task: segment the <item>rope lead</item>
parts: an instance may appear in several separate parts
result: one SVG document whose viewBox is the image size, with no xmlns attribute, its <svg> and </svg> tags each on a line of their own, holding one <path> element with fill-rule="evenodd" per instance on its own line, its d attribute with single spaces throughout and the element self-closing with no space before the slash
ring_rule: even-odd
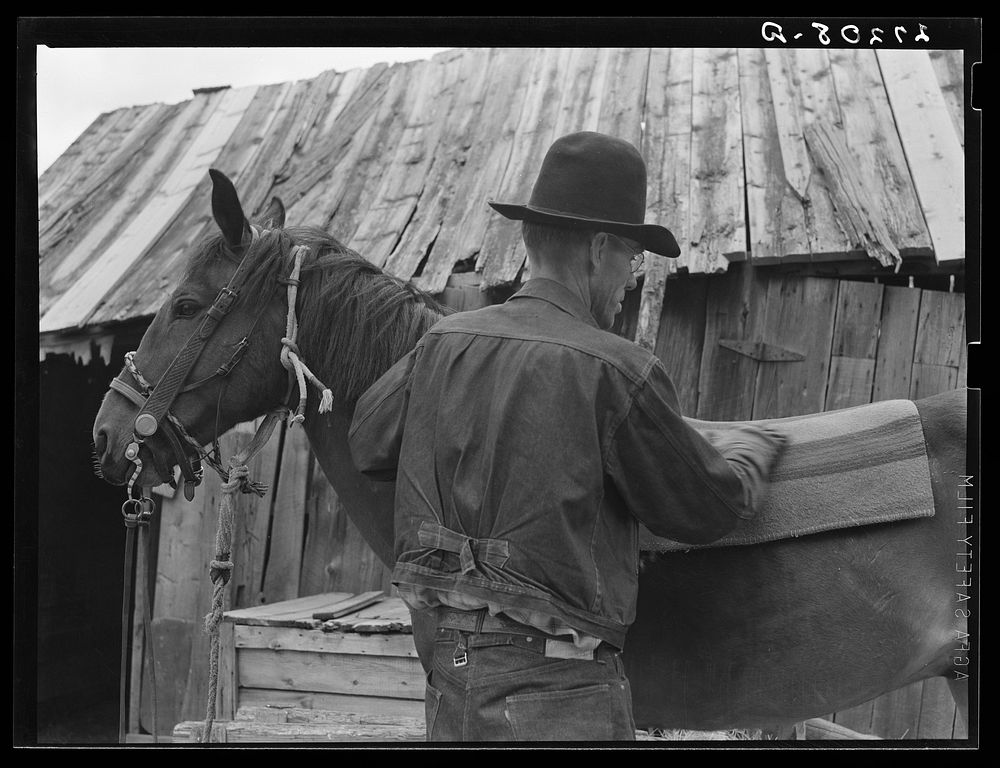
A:
<svg viewBox="0 0 1000 768">
<path fill-rule="evenodd" d="M 291 275 L 282 281 L 288 285 L 286 333 L 282 340 L 281 363 L 286 369 L 294 373 L 299 391 L 299 402 L 293 414 L 289 415 L 289 425 L 303 422 L 307 398 L 306 380 L 322 393 L 318 410 L 319 414 L 332 411 L 333 394 L 331 390 L 316 377 L 301 358 L 296 342 L 298 327 L 296 312 L 297 289 L 300 284 L 299 276 L 303 259 L 309 248 L 298 244 L 293 251 L 293 267 Z"/>
<path fill-rule="evenodd" d="M 241 490 L 242 481 L 249 476 L 249 470 L 241 453 L 230 457 L 229 479 L 220 487 L 223 493 L 221 497 L 216 537 L 216 554 L 210 565 L 210 576 L 213 583 L 212 611 L 205 616 L 205 628 L 210 637 L 209 688 L 206 717 L 202 741 L 209 742 L 216 711 L 220 644 L 219 627 L 223 620 L 225 588 L 230 579 L 234 565 L 230 559 L 234 521 L 233 497 Z"/>
</svg>

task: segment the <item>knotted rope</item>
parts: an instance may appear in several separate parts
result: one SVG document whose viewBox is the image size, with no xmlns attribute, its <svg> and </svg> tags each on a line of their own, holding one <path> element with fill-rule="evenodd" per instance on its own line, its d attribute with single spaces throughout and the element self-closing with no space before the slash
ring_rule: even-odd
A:
<svg viewBox="0 0 1000 768">
<path fill-rule="evenodd" d="M 290 424 L 301 423 L 304 419 L 307 396 L 306 379 L 321 392 L 321 399 L 318 410 L 320 414 L 328 412 L 332 409 L 333 392 L 315 376 L 302 359 L 296 341 L 298 330 L 298 323 L 295 309 L 298 287 L 300 283 L 299 277 L 302 261 L 309 249 L 305 246 L 295 246 L 293 253 L 293 268 L 290 276 L 280 281 L 288 286 L 286 333 L 282 339 L 281 364 L 295 375 L 299 390 L 299 402 L 294 413 L 289 419 Z"/>
<path fill-rule="evenodd" d="M 233 497 L 241 488 L 243 480 L 249 476 L 249 469 L 242 453 L 231 457 L 228 480 L 221 485 L 222 492 L 216 536 L 216 554 L 210 565 L 210 577 L 214 586 L 213 590 L 212 611 L 205 616 L 205 628 L 210 637 L 209 688 L 206 718 L 202 741 L 209 742 L 216 711 L 220 645 L 219 626 L 223 620 L 225 588 L 231 577 L 234 564 L 231 559 L 232 535 L 234 522 Z"/>
</svg>

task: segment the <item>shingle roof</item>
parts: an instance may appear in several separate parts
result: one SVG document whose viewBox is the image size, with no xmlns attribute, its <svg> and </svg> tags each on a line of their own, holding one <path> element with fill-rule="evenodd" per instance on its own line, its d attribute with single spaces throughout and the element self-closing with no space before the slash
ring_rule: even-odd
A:
<svg viewBox="0 0 1000 768">
<path fill-rule="evenodd" d="M 779 49 L 453 49 L 425 61 L 324 74 L 295 83 L 199 92 L 183 104 L 130 107 L 100 116 L 39 180 L 40 329 L 43 333 L 152 315 L 164 299 L 191 245 L 210 227 L 208 167 L 218 168 L 233 178 L 248 212 L 262 209 L 273 194 L 285 201 L 288 223 L 322 226 L 379 265 L 436 293 L 443 289 L 457 262 L 473 260 L 486 286 L 516 281 L 525 260 L 518 225 L 492 213 L 486 200 L 525 201 L 542 157 L 553 139 L 574 130 L 597 130 L 622 136 L 639 146 L 649 166 L 647 220 L 665 224 L 675 232 L 684 254 L 675 262 L 650 264 L 653 272 L 713 273 L 749 256 L 762 264 L 872 258 L 891 266 L 900 260 L 934 258 L 940 263 L 960 264 L 964 258 L 963 52 Z"/>
</svg>

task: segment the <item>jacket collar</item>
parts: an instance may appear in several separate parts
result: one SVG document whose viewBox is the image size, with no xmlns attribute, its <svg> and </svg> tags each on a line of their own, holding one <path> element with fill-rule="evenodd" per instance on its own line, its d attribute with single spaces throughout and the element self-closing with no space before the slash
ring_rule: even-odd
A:
<svg viewBox="0 0 1000 768">
<path fill-rule="evenodd" d="M 527 281 L 517 293 L 510 297 L 508 301 L 525 298 L 533 298 L 547 302 L 577 319 L 597 329 L 597 323 L 590 311 L 576 295 L 559 282 L 545 278 L 534 278 Z"/>
</svg>

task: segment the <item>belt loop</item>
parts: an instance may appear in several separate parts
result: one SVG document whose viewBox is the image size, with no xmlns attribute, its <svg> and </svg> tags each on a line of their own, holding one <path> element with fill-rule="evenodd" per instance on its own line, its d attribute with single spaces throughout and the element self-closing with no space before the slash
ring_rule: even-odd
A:
<svg viewBox="0 0 1000 768">
<path fill-rule="evenodd" d="M 482 632 L 482 628 L 486 617 L 488 613 L 488 608 L 482 608 L 477 611 L 475 628 L 474 632 L 478 634 Z"/>
</svg>

